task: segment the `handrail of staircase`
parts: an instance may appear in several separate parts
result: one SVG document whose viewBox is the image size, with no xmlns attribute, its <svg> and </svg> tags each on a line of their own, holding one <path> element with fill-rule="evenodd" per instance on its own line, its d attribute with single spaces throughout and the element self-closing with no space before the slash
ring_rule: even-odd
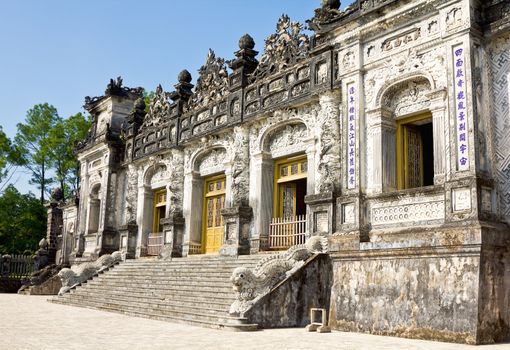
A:
<svg viewBox="0 0 510 350">
<path fill-rule="evenodd" d="M 64 294 L 76 286 L 84 282 L 107 269 L 122 261 L 122 252 L 117 251 L 110 254 L 105 254 L 95 261 L 91 262 L 86 262 L 78 265 L 74 265 L 70 268 L 63 268 L 58 274 L 61 280 L 62 286 L 58 294 L 59 296 Z"/>
<path fill-rule="evenodd" d="M 263 259 L 252 269 L 244 267 L 239 267 L 234 270 L 230 279 L 233 285 L 233 288 L 236 293 L 236 299 L 230 307 L 229 313 L 233 316 L 242 317 L 262 298 L 269 293 L 281 282 L 289 277 L 297 271 L 311 258 L 328 252 L 328 241 L 326 237 L 322 236 L 312 236 L 303 244 L 293 246 L 286 251 L 278 254 L 275 254 Z"/>
</svg>

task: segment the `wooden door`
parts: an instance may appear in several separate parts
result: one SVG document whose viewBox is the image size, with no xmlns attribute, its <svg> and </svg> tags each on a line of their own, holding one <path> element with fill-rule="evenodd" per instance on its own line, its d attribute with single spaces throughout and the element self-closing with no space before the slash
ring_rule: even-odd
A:
<svg viewBox="0 0 510 350">
<path fill-rule="evenodd" d="M 206 253 L 217 253 L 223 244 L 224 228 L 224 222 L 220 211 L 224 208 L 225 196 L 225 177 L 215 178 L 205 180 L 205 187 L 203 225 L 203 251 Z"/>
<path fill-rule="evenodd" d="M 404 138 L 405 152 L 405 180 L 406 188 L 414 188 L 423 186 L 422 165 L 422 141 L 420 132 L 411 126 L 406 126 Z"/>
<path fill-rule="evenodd" d="M 286 218 L 294 217 L 296 214 L 296 184 L 291 182 L 286 183 L 280 183 L 279 186 L 280 191 L 279 196 L 280 207 L 279 212 L 279 217 Z"/>
</svg>

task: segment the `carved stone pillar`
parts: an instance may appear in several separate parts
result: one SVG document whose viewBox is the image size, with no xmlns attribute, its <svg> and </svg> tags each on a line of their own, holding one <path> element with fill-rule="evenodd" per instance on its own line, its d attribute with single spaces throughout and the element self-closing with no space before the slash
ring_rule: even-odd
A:
<svg viewBox="0 0 510 350">
<path fill-rule="evenodd" d="M 322 192 L 322 193 L 311 195 L 307 195 L 305 198 L 305 202 L 307 206 L 307 212 L 308 216 L 307 223 L 307 236 L 322 235 L 328 235 L 334 232 L 335 224 L 335 214 L 334 197 L 332 192 Z"/>
<path fill-rule="evenodd" d="M 48 258 L 49 264 L 54 264 L 55 262 L 57 246 L 57 237 L 62 234 L 62 229 L 63 219 L 62 210 L 58 206 L 57 202 L 51 201 L 47 206 L 47 235 L 46 239 L 48 243 Z"/>
<path fill-rule="evenodd" d="M 315 193 L 328 192 L 339 192 L 341 179 L 340 168 L 340 140 L 339 119 L 340 91 L 331 91 L 320 96 L 319 104 L 321 108 L 319 114 L 319 119 L 317 125 L 318 136 L 317 153 L 315 160 L 317 167 L 315 182 Z"/>
<path fill-rule="evenodd" d="M 119 246 L 120 251 L 126 255 L 126 258 L 131 259 L 135 258 L 136 252 L 136 241 L 138 230 L 138 226 L 134 221 L 125 225 L 119 227 L 120 243 L 120 248 Z"/>
<path fill-rule="evenodd" d="M 136 247 L 136 256 L 138 257 L 145 256 L 147 247 L 147 238 L 149 234 L 152 229 L 152 224 L 153 216 L 151 215 L 153 203 L 153 194 L 152 189 L 148 186 L 141 186 L 138 188 L 138 192 L 137 211 L 136 209 L 137 217 L 138 231 Z"/>
<path fill-rule="evenodd" d="M 367 113 L 368 127 L 368 140 L 367 155 L 368 167 L 367 172 L 369 177 L 367 185 L 367 192 L 372 193 L 380 193 L 384 191 L 391 191 L 396 190 L 396 158 L 395 149 L 396 151 L 395 137 L 396 125 L 392 118 L 391 112 L 384 109 L 376 109 Z"/>
<path fill-rule="evenodd" d="M 224 207 L 229 207 L 232 205 L 234 197 L 233 184 L 233 179 L 232 175 L 233 171 L 233 163 L 229 162 L 225 162 L 224 164 L 225 184 L 225 198 Z"/>
<path fill-rule="evenodd" d="M 445 180 L 445 170 L 446 168 L 445 163 L 447 158 L 446 157 L 449 152 L 445 147 L 447 143 L 445 130 L 446 130 L 445 121 L 446 123 L 446 100 L 445 102 L 446 92 L 443 90 L 431 92 L 429 95 L 431 102 L 430 110 L 431 110 L 433 122 L 433 134 L 434 182 L 435 185 L 443 184 Z"/>
<path fill-rule="evenodd" d="M 202 217 L 203 193 L 203 180 L 198 172 L 192 171 L 184 175 L 184 181 L 183 214 L 185 222 L 185 226 L 182 244 L 182 256 L 187 256 L 189 252 L 189 246 L 191 241 L 198 243 L 201 243 L 201 237 L 202 229 L 201 225 Z"/>
<path fill-rule="evenodd" d="M 273 179 L 274 163 L 269 154 L 264 152 L 252 156 L 250 162 L 250 184 L 249 195 L 250 193 L 249 203 L 253 211 L 254 228 L 250 244 L 252 254 L 257 252 L 262 248 L 266 248 L 260 245 L 260 239 L 265 242 L 269 233 L 269 226 L 271 221 L 273 205 Z"/>
<path fill-rule="evenodd" d="M 307 191 L 306 193 L 310 195 L 315 193 L 316 188 L 315 183 L 316 185 L 316 175 L 314 170 L 313 172 L 309 165 L 315 164 L 316 158 L 316 152 L 314 142 L 315 144 L 314 139 L 312 139 L 308 142 L 310 142 L 310 146 L 306 148 L 307 162 L 309 167 L 309 171 L 307 173 Z"/>
<path fill-rule="evenodd" d="M 235 206 L 237 207 L 226 208 L 222 209 L 221 214 L 223 216 L 225 225 L 224 243 L 220 251 L 220 255 L 229 256 L 235 256 L 249 253 L 250 251 L 249 230 L 252 217 L 252 208 L 245 206 Z"/>
<path fill-rule="evenodd" d="M 164 245 L 163 250 L 167 256 L 178 257 L 182 256 L 184 254 L 182 253 L 184 230 L 184 218 L 180 212 L 174 212 L 168 217 L 160 220 L 163 226 L 164 238 Z"/>
</svg>

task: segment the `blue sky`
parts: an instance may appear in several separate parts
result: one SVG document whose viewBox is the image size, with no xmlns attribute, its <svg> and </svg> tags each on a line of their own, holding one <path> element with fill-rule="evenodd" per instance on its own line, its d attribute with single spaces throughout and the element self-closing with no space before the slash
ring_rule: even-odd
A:
<svg viewBox="0 0 510 350">
<path fill-rule="evenodd" d="M 255 50 L 262 51 L 264 39 L 273 32 L 278 18 L 284 13 L 301 22 L 313 16 L 313 9 L 320 6 L 320 0 L 191 0 L 185 1 L 141 0 L 43 0 L 1 0 L 0 5 L 0 107 L 0 124 L 9 137 L 14 137 L 16 130 L 16 124 L 23 121 L 27 110 L 35 104 L 47 102 L 54 105 L 63 118 L 81 111 L 84 97 L 101 95 L 109 79 L 121 75 L 126 86 L 140 86 L 153 91 L 160 82 L 168 92 L 176 82 L 176 76 L 184 68 L 188 69 L 196 80 L 198 68 L 204 63 L 209 47 L 219 56 L 230 60 L 237 48 L 238 39 L 247 32 L 256 40 Z M 27 184 L 27 176 L 15 176 L 17 187 L 23 192 L 34 189 Z"/>
</svg>

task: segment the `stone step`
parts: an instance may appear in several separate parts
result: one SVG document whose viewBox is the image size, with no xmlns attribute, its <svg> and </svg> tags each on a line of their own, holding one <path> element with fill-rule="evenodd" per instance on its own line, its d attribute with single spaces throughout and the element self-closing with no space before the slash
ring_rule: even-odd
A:
<svg viewBox="0 0 510 350">
<path fill-rule="evenodd" d="M 114 285 L 114 286 L 102 284 L 93 284 L 92 285 L 90 281 L 86 288 L 89 290 L 96 290 L 103 293 L 114 288 L 111 287 L 115 287 L 115 290 L 129 292 L 137 293 L 137 291 L 142 290 L 139 292 L 146 293 L 164 293 L 168 294 L 177 293 L 190 293 L 194 295 L 199 294 L 207 293 L 211 293 L 218 294 L 224 296 L 234 296 L 234 292 L 230 289 L 220 289 L 213 287 L 201 288 L 199 289 L 192 286 L 187 286 L 183 287 L 177 286 L 173 286 L 164 288 L 160 288 L 153 286 L 147 285 L 142 288 L 138 287 L 122 286 Z"/>
<path fill-rule="evenodd" d="M 189 291 L 185 293 L 178 289 L 152 290 L 142 290 L 134 288 L 117 289 L 113 290 L 103 286 L 87 286 L 89 287 L 79 288 L 71 291 L 71 295 L 84 293 L 98 295 L 96 296 L 107 295 L 130 295 L 134 298 L 159 298 L 163 297 L 172 298 L 193 298 L 205 302 L 209 300 L 214 300 L 218 302 L 224 302 L 232 303 L 235 297 L 234 293 L 231 291 L 227 293 L 215 291 L 213 292 L 197 290 Z"/>
<path fill-rule="evenodd" d="M 93 281 L 119 280 L 126 281 L 126 277 L 129 278 L 129 281 L 152 281 L 156 282 L 161 281 L 177 280 L 181 281 L 182 280 L 181 276 L 177 274 L 153 275 L 145 275 L 135 274 L 129 275 L 116 274 L 98 275 Z M 185 276 L 188 280 L 196 282 L 228 284 L 230 285 L 230 275 L 227 279 L 225 276 L 211 275 L 199 275 Z"/>
<path fill-rule="evenodd" d="M 211 315 L 224 316 L 229 311 L 229 305 L 221 304 L 213 304 L 199 303 L 176 301 L 169 299 L 159 299 L 155 298 L 151 299 L 145 298 L 140 298 L 134 299 L 127 296 L 114 298 L 109 295 L 108 296 L 98 297 L 94 295 L 85 295 L 81 294 L 72 296 L 73 302 L 78 301 L 85 304 L 90 303 L 101 303 L 111 305 L 115 305 L 121 308 L 152 308 L 167 312 L 183 312 L 184 310 L 187 312 L 201 313 L 205 315 Z M 69 297 L 66 299 L 70 300 L 72 298 Z"/>
<path fill-rule="evenodd" d="M 204 327 L 229 330 L 234 331 L 254 331 L 258 329 L 257 324 L 242 324 L 238 318 L 219 318 L 217 322 L 210 322 L 203 320 L 194 320 L 184 319 L 168 315 L 147 314 L 142 312 L 121 310 L 113 308 L 103 307 L 99 308 L 94 306 L 84 305 L 77 304 L 71 305 L 74 306 L 88 308 L 105 311 L 124 314 L 130 316 L 146 318 L 175 323 L 189 324 Z M 62 303 L 58 300 L 49 300 L 52 302 L 59 304 L 70 305 L 68 304 Z"/>
<path fill-rule="evenodd" d="M 202 295 L 197 296 L 181 295 L 145 295 L 141 294 L 136 296 L 136 301 L 139 302 L 147 303 L 167 301 L 175 303 L 177 302 L 182 305 L 194 305 L 198 304 L 201 305 L 208 304 L 206 305 L 228 310 L 234 299 L 232 296 L 226 297 L 222 297 Z M 98 297 L 97 293 L 91 292 L 85 289 L 80 289 L 60 297 L 63 299 L 79 298 L 83 297 L 96 298 Z M 124 293 L 115 291 L 111 291 L 103 296 L 105 298 L 117 299 L 127 301 L 133 300 L 133 295 L 129 293 Z"/>
<path fill-rule="evenodd" d="M 204 312 L 202 311 L 204 310 L 196 311 L 197 310 L 189 311 L 185 309 L 167 311 L 156 307 L 151 307 L 147 305 L 143 306 L 119 303 L 114 301 L 110 301 L 88 300 L 86 301 L 78 299 L 80 300 L 69 300 L 68 304 L 73 305 L 88 306 L 99 309 L 108 308 L 130 312 L 140 312 L 146 314 L 150 314 L 164 316 L 170 316 L 182 319 L 193 320 L 201 320 L 209 322 L 217 322 L 219 317 L 227 317 L 226 312 L 223 314 Z"/>
<path fill-rule="evenodd" d="M 208 274 L 212 273 L 229 275 L 233 272 L 235 268 L 206 268 L 208 267 L 202 269 L 198 268 L 178 268 L 156 269 L 141 268 L 137 269 L 120 269 L 116 271 L 112 271 L 112 274 L 123 274 L 121 275 L 130 274 L 137 274 L 141 273 L 152 274 L 158 274 L 179 273 L 177 272 L 186 273 L 199 274 L 201 273 Z"/>
<path fill-rule="evenodd" d="M 228 279 L 212 278 L 204 278 L 203 280 L 198 277 L 194 277 L 184 281 L 178 276 L 169 276 L 153 278 L 149 277 L 137 276 L 133 276 L 129 278 L 129 282 L 125 282 L 127 280 L 119 276 L 110 276 L 103 278 L 98 278 L 89 282 L 100 283 L 106 282 L 119 283 L 122 285 L 131 284 L 143 284 L 166 285 L 185 282 L 190 285 L 198 286 L 207 285 L 213 285 L 217 286 L 222 287 L 232 288 L 232 284 Z"/>
<path fill-rule="evenodd" d="M 182 269 L 191 270 L 233 270 L 239 266 L 254 267 L 256 264 L 220 264 L 216 265 L 209 265 L 205 266 L 197 265 L 188 266 L 184 265 L 180 266 L 170 265 L 155 265 L 133 266 L 120 266 L 120 270 L 125 271 L 151 270 L 155 271 L 178 270 Z"/>
<path fill-rule="evenodd" d="M 244 319 L 229 316 L 228 311 L 235 298 L 230 279 L 233 270 L 239 266 L 254 267 L 262 257 L 223 258 L 216 256 L 202 256 L 190 258 L 180 258 L 169 261 L 150 259 L 128 260 L 84 283 L 62 296 L 49 300 L 60 304 L 84 307 L 174 322 L 184 322 L 209 327 L 237 330 L 255 330 L 257 325 L 248 325 Z"/>
<path fill-rule="evenodd" d="M 131 272 L 118 271 L 115 273 L 108 274 L 107 276 L 115 276 L 115 277 L 128 279 L 135 276 L 142 276 L 158 278 L 176 277 L 183 278 L 193 278 L 197 279 L 216 278 L 220 278 L 225 280 L 229 280 L 232 275 L 231 271 L 226 272 L 218 271 L 197 271 L 193 272 L 187 271 L 178 271 L 160 272 L 155 273 L 148 271 L 140 271 L 139 273 Z M 105 275 L 101 275 L 98 277 L 102 277 Z"/>
<path fill-rule="evenodd" d="M 219 265 L 233 265 L 256 264 L 261 258 L 239 259 L 214 259 L 216 260 L 208 259 L 194 259 L 183 258 L 181 259 L 175 259 L 167 261 L 165 260 L 153 260 L 147 261 L 127 260 L 121 264 L 124 266 L 152 266 L 157 265 L 164 266 L 162 265 L 183 266 L 192 266 Z"/>
</svg>

